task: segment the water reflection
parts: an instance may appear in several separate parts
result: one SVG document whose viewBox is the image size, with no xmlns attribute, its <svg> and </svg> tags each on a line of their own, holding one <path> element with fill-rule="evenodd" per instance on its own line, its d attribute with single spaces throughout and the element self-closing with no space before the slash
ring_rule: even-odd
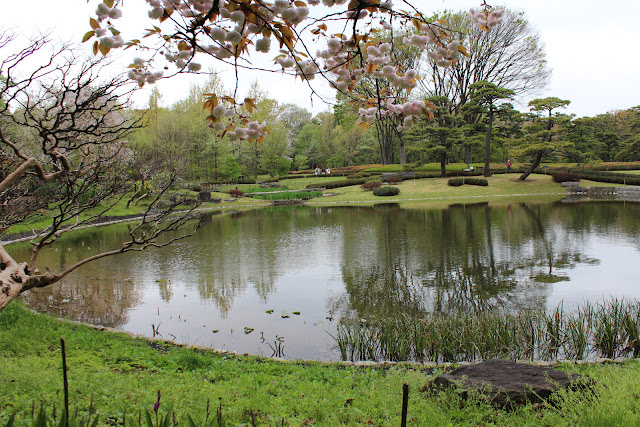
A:
<svg viewBox="0 0 640 427">
<path fill-rule="evenodd" d="M 404 209 L 394 204 L 360 207 L 307 208 L 286 207 L 211 216 L 195 236 L 165 248 L 101 259 L 69 276 L 62 284 L 28 293 L 24 299 L 37 310 L 148 335 L 156 328 L 161 336 L 182 342 L 268 355 L 283 352 L 289 358 L 337 358 L 329 334 L 340 316 L 367 318 L 401 313 L 418 316 L 426 312 L 506 310 L 552 306 L 564 301 L 568 305 L 609 295 L 640 298 L 640 289 L 636 289 L 633 267 L 638 261 L 640 206 L 607 202 L 592 202 L 576 204 L 515 203 L 510 205 L 456 204 L 444 209 Z M 79 232 L 60 239 L 58 247 L 42 253 L 39 269 L 49 266 L 58 269 L 88 255 L 116 247 L 128 232 L 126 224 Z M 28 251 L 27 244 L 9 247 L 11 254 Z"/>
</svg>

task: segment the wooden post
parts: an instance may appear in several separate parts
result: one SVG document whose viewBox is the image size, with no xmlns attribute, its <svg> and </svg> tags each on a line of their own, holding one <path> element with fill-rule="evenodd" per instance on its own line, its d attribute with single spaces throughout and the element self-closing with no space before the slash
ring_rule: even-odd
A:
<svg viewBox="0 0 640 427">
<path fill-rule="evenodd" d="M 402 408 L 401 423 L 401 427 L 406 427 L 407 423 L 408 404 L 409 394 L 409 387 L 408 383 L 405 382 L 403 385 L 403 395 Z"/>
<path fill-rule="evenodd" d="M 69 393 L 67 373 L 66 355 L 65 342 L 64 338 L 61 338 L 61 343 L 62 363 L 63 373 L 64 395 L 65 421 L 65 426 L 68 427 L 69 425 Z"/>
</svg>

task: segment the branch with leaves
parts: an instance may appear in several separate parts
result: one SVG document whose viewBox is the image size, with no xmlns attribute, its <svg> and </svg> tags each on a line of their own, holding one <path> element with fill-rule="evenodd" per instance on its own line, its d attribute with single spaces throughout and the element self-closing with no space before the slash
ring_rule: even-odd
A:
<svg viewBox="0 0 640 427">
<path fill-rule="evenodd" d="M 185 201 L 179 198 L 167 201 L 167 192 L 175 182 L 175 173 L 157 193 L 126 241 L 118 248 L 85 258 L 59 272 L 47 270 L 43 273 L 36 271 L 36 262 L 43 248 L 53 244 L 64 234 L 97 221 L 124 197 L 130 186 L 127 174 L 132 157 L 126 141 L 129 134 L 141 125 L 128 113 L 129 97 L 137 87 L 124 77 L 102 79 L 108 60 L 83 57 L 67 46 L 55 48 L 47 38 L 30 41 L 27 47 L 0 60 L 0 190 L 0 227 L 5 228 L 33 216 L 42 208 L 51 221 L 40 230 L 32 229 L 28 236 L 32 249 L 30 258 L 21 262 L 15 260 L 0 243 L 0 311 L 21 293 L 34 288 L 47 286 L 59 281 L 73 270 L 102 257 L 166 245 L 192 234 L 197 226 L 192 214 L 194 207 L 184 213 L 177 208 Z M 45 49 L 54 52 L 44 64 L 33 67 L 34 55 Z M 10 36 L 0 36 L 0 47 L 3 40 L 15 40 Z M 162 240 L 164 233 L 171 233 L 176 237 Z"/>
</svg>

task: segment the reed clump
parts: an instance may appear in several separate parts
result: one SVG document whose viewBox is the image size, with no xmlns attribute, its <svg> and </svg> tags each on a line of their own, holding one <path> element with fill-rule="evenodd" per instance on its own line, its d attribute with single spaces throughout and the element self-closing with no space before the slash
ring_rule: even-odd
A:
<svg viewBox="0 0 640 427">
<path fill-rule="evenodd" d="M 487 311 L 483 312 L 429 313 L 419 318 L 403 315 L 373 320 L 340 319 L 334 338 L 343 360 L 357 361 L 366 360 L 455 362 L 460 361 L 476 361 L 499 357 L 515 360 L 592 360 L 600 357 L 613 358 L 624 356 L 640 357 L 640 301 L 632 300 L 613 299 L 594 303 L 587 302 L 569 311 L 561 305 L 550 311 L 525 309 L 512 312 Z"/>
</svg>

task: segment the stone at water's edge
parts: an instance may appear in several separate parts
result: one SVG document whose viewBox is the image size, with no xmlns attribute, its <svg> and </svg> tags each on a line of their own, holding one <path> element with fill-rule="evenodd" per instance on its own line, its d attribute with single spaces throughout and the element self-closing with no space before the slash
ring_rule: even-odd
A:
<svg viewBox="0 0 640 427">
<path fill-rule="evenodd" d="M 458 368 L 447 374 L 440 375 L 430 382 L 427 389 L 453 387 L 463 390 L 463 397 L 466 398 L 468 391 L 474 389 L 487 397 L 492 405 L 499 408 L 509 409 L 527 402 L 537 403 L 547 399 L 557 390 L 580 384 L 586 385 L 591 382 L 588 378 L 577 374 L 571 374 L 547 367 L 541 367 L 499 359 L 493 359 L 484 362 Z"/>
</svg>

